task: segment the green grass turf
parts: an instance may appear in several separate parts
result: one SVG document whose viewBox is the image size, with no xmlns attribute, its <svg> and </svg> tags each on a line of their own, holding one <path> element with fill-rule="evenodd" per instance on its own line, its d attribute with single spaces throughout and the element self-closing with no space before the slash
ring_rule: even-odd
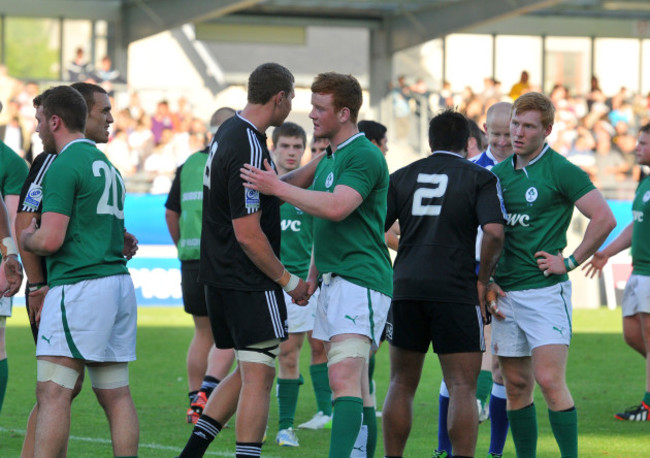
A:
<svg viewBox="0 0 650 458">
<path fill-rule="evenodd" d="M 644 384 L 644 366 L 641 358 L 625 345 L 621 336 L 620 311 L 599 310 L 578 310 L 574 312 L 575 333 L 570 352 L 568 379 L 579 413 L 580 455 L 586 457 L 608 456 L 615 457 L 633 457 L 648 456 L 650 445 L 649 423 L 626 423 L 613 420 L 613 413 L 641 401 Z M 192 429 L 183 419 L 187 407 L 185 361 L 186 348 L 192 333 L 192 322 L 180 308 L 140 308 L 139 313 L 138 360 L 131 365 L 131 384 L 141 426 L 140 457 L 173 457 L 180 451 Z M 10 380 L 3 409 L 0 415 L 0 457 L 19 457 L 27 417 L 34 402 L 35 373 L 34 346 L 22 307 L 16 307 L 6 329 L 10 371 Z M 107 457 L 112 456 L 107 422 L 86 380 L 83 391 L 73 404 L 69 457 Z M 437 399 L 441 375 L 437 359 L 431 353 L 427 358 L 421 384 L 414 405 L 414 422 L 405 456 L 428 457 L 437 443 Z M 299 431 L 300 448 L 279 448 L 274 442 L 277 426 L 277 400 L 272 394 L 268 439 L 262 454 L 267 457 L 327 457 L 329 431 Z M 546 405 L 537 389 L 536 400 L 540 430 L 538 457 L 555 457 L 559 454 L 549 426 Z M 296 420 L 297 424 L 310 419 L 316 409 L 313 392 L 309 379 L 307 351 L 303 351 L 301 362 L 307 382 L 301 390 Z M 379 406 L 383 401 L 388 385 L 388 347 L 382 347 L 378 353 L 375 376 Z M 234 427 L 223 431 L 210 448 L 207 456 L 234 456 Z M 489 441 L 489 422 L 480 426 L 476 457 L 486 457 Z M 514 456 L 514 447 L 509 436 L 505 451 L 505 456 Z M 376 456 L 384 456 L 380 433 Z"/>
</svg>

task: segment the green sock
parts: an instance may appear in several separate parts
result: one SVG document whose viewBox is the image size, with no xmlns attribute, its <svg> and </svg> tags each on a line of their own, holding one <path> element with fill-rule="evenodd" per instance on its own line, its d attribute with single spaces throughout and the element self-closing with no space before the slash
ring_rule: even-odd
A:
<svg viewBox="0 0 650 458">
<path fill-rule="evenodd" d="M 574 458 L 578 457 L 578 420 L 576 408 L 574 406 L 571 410 L 558 412 L 549 410 L 549 417 L 551 428 L 560 449 L 562 458 Z"/>
<path fill-rule="evenodd" d="M 373 353 L 369 360 L 368 365 L 368 369 L 369 389 L 369 393 L 373 395 L 374 389 L 373 378 L 374 374 L 375 364 L 375 353 Z"/>
<path fill-rule="evenodd" d="M 375 407 L 367 407 L 363 406 L 363 417 L 362 424 L 367 426 L 367 442 L 366 446 L 367 458 L 373 458 L 375 453 L 377 442 L 377 424 L 376 411 Z"/>
<path fill-rule="evenodd" d="M 332 415 L 332 406 L 331 391 L 329 383 L 327 363 L 310 365 L 310 373 L 312 380 L 312 384 L 314 389 L 317 406 L 317 410 L 323 412 L 324 415 Z"/>
<path fill-rule="evenodd" d="M 491 392 L 493 383 L 491 371 L 481 370 L 478 377 L 477 386 L 476 398 L 480 400 L 483 405 L 485 405 L 487 401 L 488 396 Z"/>
<path fill-rule="evenodd" d="M 362 423 L 363 402 L 361 398 L 345 396 L 337 398 L 334 402 L 334 414 L 333 418 L 330 445 L 329 458 L 334 458 L 349 457 L 352 451 Z"/>
<path fill-rule="evenodd" d="M 645 392 L 644 399 L 643 397 L 643 401 L 646 405 L 650 406 L 650 392 Z"/>
<path fill-rule="evenodd" d="M 507 414 L 517 455 L 518 458 L 532 458 L 536 457 L 536 452 L 538 429 L 535 404 L 531 405 L 521 409 L 515 410 L 508 410 Z"/>
<path fill-rule="evenodd" d="M 2 410 L 3 403 L 8 381 L 8 362 L 7 358 L 0 360 L 0 413 Z"/>
<path fill-rule="evenodd" d="M 299 391 L 299 387 L 302 383 L 302 376 L 298 379 L 277 379 L 277 395 L 279 410 L 279 429 L 281 430 L 293 427 L 295 414 L 297 406 Z"/>
</svg>

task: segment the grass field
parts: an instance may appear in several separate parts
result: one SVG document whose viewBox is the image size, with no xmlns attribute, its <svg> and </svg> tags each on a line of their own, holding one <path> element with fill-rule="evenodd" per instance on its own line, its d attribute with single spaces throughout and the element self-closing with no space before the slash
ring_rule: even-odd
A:
<svg viewBox="0 0 650 458">
<path fill-rule="evenodd" d="M 626 346 L 621 338 L 620 311 L 598 310 L 575 310 L 574 315 L 574 337 L 570 352 L 568 379 L 579 412 L 580 456 L 637 457 L 650 456 L 650 423 L 626 423 L 613 420 L 613 413 L 640 401 L 644 387 L 644 366 L 641 358 Z M 187 386 L 185 368 L 186 347 L 192 334 L 191 320 L 178 308 L 140 308 L 139 313 L 138 360 L 131 365 L 131 385 L 140 420 L 141 430 L 140 457 L 174 457 L 181 449 L 192 429 L 184 421 Z M 34 401 L 35 371 L 34 346 L 22 307 L 16 307 L 7 327 L 7 344 L 9 357 L 10 379 L 3 410 L 0 415 L 0 457 L 19 457 L 27 417 Z M 71 435 L 69 457 L 112 457 L 107 421 L 86 380 L 85 388 L 73 404 Z M 415 419 L 405 456 L 429 457 L 437 441 L 437 399 L 441 375 L 437 359 L 432 354 L 427 357 L 425 370 L 415 403 Z M 329 433 L 325 431 L 299 431 L 300 448 L 279 448 L 274 442 L 277 426 L 277 400 L 272 396 L 268 435 L 269 439 L 262 452 L 265 457 L 327 457 Z M 546 406 L 537 389 L 536 400 L 540 430 L 538 457 L 555 457 L 559 454 L 549 426 Z M 315 402 L 307 368 L 307 352 L 303 351 L 303 373 L 307 381 L 300 393 L 296 424 L 309 420 L 315 411 Z M 388 350 L 384 347 L 378 352 L 375 377 L 380 407 L 388 385 Z M 223 431 L 210 448 L 206 456 L 234 456 L 234 427 Z M 490 426 L 488 422 L 480 426 L 476 457 L 484 457 L 487 453 Z M 510 437 L 505 448 L 505 456 L 514 456 L 514 448 Z M 384 456 L 380 433 L 376 456 Z"/>
</svg>

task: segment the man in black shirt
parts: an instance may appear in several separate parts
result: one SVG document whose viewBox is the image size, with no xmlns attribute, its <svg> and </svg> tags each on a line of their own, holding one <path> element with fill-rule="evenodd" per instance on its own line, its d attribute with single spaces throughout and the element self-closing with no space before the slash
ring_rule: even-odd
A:
<svg viewBox="0 0 650 458">
<path fill-rule="evenodd" d="M 271 387 L 275 374 L 274 360 L 278 353 L 280 341 L 286 338 L 287 316 L 282 288 L 300 305 L 304 305 L 309 296 L 306 282 L 286 270 L 280 260 L 280 199 L 244 188 L 239 169 L 247 162 L 261 167 L 264 160 L 272 164 L 264 133 L 268 127 L 281 125 L 291 110 L 294 93 L 294 77 L 284 66 L 271 63 L 258 66 L 248 78 L 248 103 L 244 109 L 221 126 L 211 144 L 204 176 L 203 218 L 200 257 L 199 280 L 205 284 L 207 306 L 216 346 L 220 348 L 235 348 L 238 368 L 220 383 L 209 399 L 180 457 L 201 457 L 220 429 L 236 411 L 236 457 L 260 456 L 263 436 L 266 428 Z M 313 167 L 307 166 L 294 176 L 295 182 L 304 186 L 313 178 Z"/>
<path fill-rule="evenodd" d="M 418 385 L 425 356 L 431 342 L 437 354 L 450 392 L 449 431 L 455 456 L 474 456 L 478 430 L 478 416 L 475 398 L 476 384 L 484 351 L 483 326 L 487 321 L 487 313 L 484 306 L 488 280 L 502 249 L 505 220 L 496 177 L 490 172 L 464 159 L 459 153 L 465 149 L 469 133 L 468 121 L 459 113 L 446 111 L 432 119 L 429 129 L 429 141 L 433 154 L 393 173 L 390 178 L 386 230 L 398 219 L 400 224 L 401 236 L 394 268 L 394 294 L 387 325 L 387 336 L 390 343 L 391 378 L 383 413 L 383 431 L 386 456 L 402 456 L 411 426 L 413 398 Z M 484 231 L 478 280 L 475 271 L 475 243 L 479 224 Z"/>
</svg>

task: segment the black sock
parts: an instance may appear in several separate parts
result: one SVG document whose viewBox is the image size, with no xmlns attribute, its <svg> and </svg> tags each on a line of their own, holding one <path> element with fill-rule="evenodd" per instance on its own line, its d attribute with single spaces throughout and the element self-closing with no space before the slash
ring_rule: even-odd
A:
<svg viewBox="0 0 650 458">
<path fill-rule="evenodd" d="M 216 387 L 220 382 L 220 380 L 214 377 L 207 375 L 204 378 L 200 388 L 200 391 L 202 391 L 206 394 L 206 398 L 209 398 L 211 394 Z"/>
<path fill-rule="evenodd" d="M 262 443 L 252 443 L 236 442 L 236 458 L 256 457 L 260 457 L 261 453 Z"/>
<path fill-rule="evenodd" d="M 202 457 L 210 444 L 222 428 L 222 425 L 217 421 L 205 415 L 201 415 L 195 426 L 189 439 L 185 447 L 179 456 L 179 458 L 191 458 Z"/>
</svg>

